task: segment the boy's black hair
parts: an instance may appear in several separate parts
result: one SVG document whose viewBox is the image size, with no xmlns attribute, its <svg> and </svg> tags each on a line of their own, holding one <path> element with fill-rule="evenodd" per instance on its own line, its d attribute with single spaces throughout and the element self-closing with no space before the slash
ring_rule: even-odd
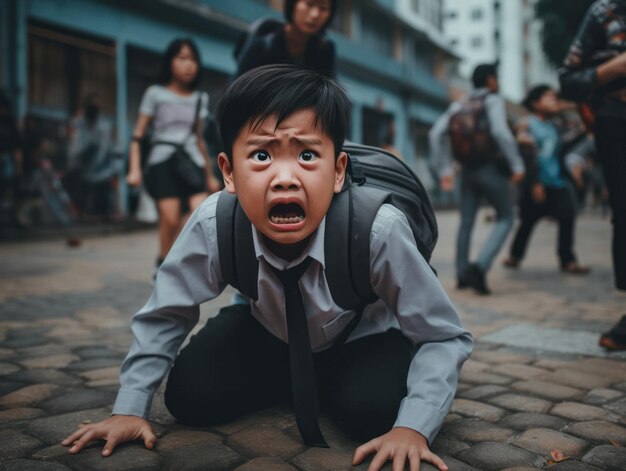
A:
<svg viewBox="0 0 626 471">
<path fill-rule="evenodd" d="M 177 38 L 170 43 L 167 48 L 162 59 L 161 66 L 158 78 L 158 83 L 162 85 L 167 85 L 172 79 L 172 61 L 180 52 L 184 46 L 188 46 L 192 52 L 198 65 L 198 70 L 195 78 L 189 85 L 189 89 L 194 90 L 198 87 L 201 77 L 202 66 L 200 60 L 199 50 L 193 40 L 189 38 Z"/>
<path fill-rule="evenodd" d="M 473 72 L 472 77 L 472 83 L 475 88 L 481 88 L 486 87 L 488 77 L 492 76 L 496 78 L 498 77 L 497 68 L 497 64 L 481 64 L 476 66 Z"/>
<path fill-rule="evenodd" d="M 546 92 L 554 90 L 551 86 L 546 84 L 540 84 L 530 89 L 521 104 L 530 111 L 534 111 L 534 103 L 540 99 Z"/>
<path fill-rule="evenodd" d="M 281 65 L 269 65 L 250 70 L 238 78 L 227 88 L 218 105 L 216 115 L 224 148 L 232 165 L 232 151 L 234 142 L 243 127 L 248 125 L 252 130 L 270 116 L 277 115 L 276 127 L 287 117 L 299 110 L 310 108 L 316 115 L 315 126 L 319 125 L 322 131 L 330 137 L 334 145 L 335 158 L 341 151 L 349 124 L 351 104 L 343 88 L 333 79 L 312 70 L 286 64 Z"/>
<path fill-rule="evenodd" d="M 293 13 L 296 3 L 301 0 L 284 0 L 284 9 L 283 11 L 285 20 L 290 23 L 293 21 Z M 331 23 L 335 14 L 339 0 L 330 0 L 330 13 L 329 17 L 327 21 L 323 26 L 318 33 L 318 35 L 322 35 Z"/>
</svg>

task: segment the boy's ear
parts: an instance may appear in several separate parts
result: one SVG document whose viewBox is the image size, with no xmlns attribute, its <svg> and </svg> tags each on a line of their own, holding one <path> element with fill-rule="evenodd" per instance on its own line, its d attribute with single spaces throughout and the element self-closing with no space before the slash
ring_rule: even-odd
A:
<svg viewBox="0 0 626 471">
<path fill-rule="evenodd" d="M 335 173 L 335 179 L 334 192 L 339 193 L 342 188 L 344 183 L 348 160 L 348 156 L 346 152 L 341 152 L 336 160 Z"/>
<path fill-rule="evenodd" d="M 233 177 L 233 168 L 227 156 L 223 151 L 218 156 L 218 164 L 223 176 L 225 188 L 230 194 L 235 194 L 235 187 Z"/>
</svg>

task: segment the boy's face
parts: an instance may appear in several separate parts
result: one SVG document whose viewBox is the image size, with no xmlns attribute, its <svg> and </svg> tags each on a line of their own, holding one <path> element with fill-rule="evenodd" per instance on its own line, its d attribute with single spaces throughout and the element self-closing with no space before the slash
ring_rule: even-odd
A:
<svg viewBox="0 0 626 471">
<path fill-rule="evenodd" d="M 547 90 L 540 98 L 533 103 L 533 108 L 536 112 L 541 113 L 547 115 L 553 115 L 558 113 L 560 109 L 558 99 L 555 91 L 551 90 Z"/>
<path fill-rule="evenodd" d="M 315 126 L 315 114 L 311 109 L 297 111 L 283 120 L 276 129 L 276 116 L 270 116 L 252 131 L 247 124 L 242 128 L 233 145 L 232 166 L 225 153 L 220 154 L 219 161 L 227 192 L 236 194 L 244 211 L 254 226 L 267 238 L 280 245 L 297 244 L 306 240 L 317 228 L 326 214 L 334 194 L 340 191 L 344 182 L 347 162 L 347 156 L 343 151 L 336 160 L 332 139 Z"/>
</svg>

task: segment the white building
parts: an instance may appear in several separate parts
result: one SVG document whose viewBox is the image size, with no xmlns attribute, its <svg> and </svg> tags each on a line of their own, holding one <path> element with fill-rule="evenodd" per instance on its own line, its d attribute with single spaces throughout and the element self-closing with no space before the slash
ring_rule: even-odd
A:
<svg viewBox="0 0 626 471">
<path fill-rule="evenodd" d="M 534 17 L 534 5 L 537 0 L 444 0 L 443 31 L 463 59 L 460 69 L 461 74 L 468 79 L 477 64 L 498 61 L 501 90 L 504 96 L 515 103 L 521 101 L 529 87 L 539 83 L 547 83 L 557 87 L 558 83 L 556 72 L 553 67 L 549 66 L 541 48 L 540 33 L 540 24 Z"/>
</svg>

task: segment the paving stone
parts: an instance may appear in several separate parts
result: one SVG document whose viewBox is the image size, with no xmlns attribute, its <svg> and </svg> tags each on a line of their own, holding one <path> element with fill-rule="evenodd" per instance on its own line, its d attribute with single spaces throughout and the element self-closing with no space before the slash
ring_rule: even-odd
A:
<svg viewBox="0 0 626 471">
<path fill-rule="evenodd" d="M 87 410 L 60 415 L 36 419 L 29 421 L 26 427 L 27 432 L 48 444 L 57 444 L 77 430 L 79 425 L 86 422 L 97 422 L 110 417 L 110 409 L 95 409 L 93 410 Z"/>
<path fill-rule="evenodd" d="M 534 359 L 531 356 L 523 354 L 512 352 L 497 350 L 493 351 L 476 351 L 471 354 L 473 359 L 481 362 L 501 364 L 504 363 L 513 363 L 522 364 L 529 363 Z"/>
<path fill-rule="evenodd" d="M 490 385 L 488 384 L 474 387 L 461 392 L 457 391 L 457 396 L 463 398 L 473 400 L 477 400 L 492 396 L 507 391 L 508 389 L 502 386 L 496 385 Z"/>
<path fill-rule="evenodd" d="M 19 389 L 25 386 L 25 384 L 21 382 L 11 381 L 0 381 L 0 397 Z"/>
<path fill-rule="evenodd" d="M 602 421 L 589 421 L 576 423 L 567 427 L 566 431 L 571 434 L 575 435 L 590 441 L 605 442 L 609 442 L 616 443 L 622 446 L 626 446 L 626 428 L 610 422 Z"/>
<path fill-rule="evenodd" d="M 34 346 L 38 346 L 46 344 L 49 342 L 49 338 L 37 337 L 16 337 L 18 338 L 13 338 L 2 341 L 0 344 L 3 348 L 13 349 L 17 349 Z"/>
<path fill-rule="evenodd" d="M 202 446 L 196 446 L 173 450 L 163 454 L 166 462 L 162 469 L 169 471 L 222 471 L 231 470 L 241 464 L 245 461 L 243 457 L 225 445 L 215 445 L 210 447 Z"/>
<path fill-rule="evenodd" d="M 444 435 L 440 433 L 435 440 L 430 448 L 435 454 L 442 455 L 446 454 L 447 455 L 454 456 L 470 447 L 469 445 L 465 443 L 448 436 Z"/>
<path fill-rule="evenodd" d="M 69 447 L 64 446 L 59 444 L 48 446 L 37 451 L 31 455 L 31 459 L 46 461 L 52 461 L 64 458 L 68 456 Z"/>
<path fill-rule="evenodd" d="M 0 411 L 0 424 L 17 421 L 30 419 L 44 415 L 44 411 L 40 409 L 32 408 L 23 408 L 19 407 Z"/>
<path fill-rule="evenodd" d="M 617 383 L 613 385 L 614 388 L 619 390 L 624 391 L 626 392 L 626 381 L 618 383 Z"/>
<path fill-rule="evenodd" d="M 602 445 L 597 447 L 596 447 L 586 454 L 583 458 L 583 462 L 585 462 L 599 467 L 606 470 L 617 471 L 623 471 L 626 463 L 626 448 L 620 447 L 616 447 L 612 445 Z"/>
<path fill-rule="evenodd" d="M 484 384 L 507 385 L 514 381 L 514 379 L 510 377 L 484 372 L 479 372 L 470 374 L 461 372 L 460 379 L 469 383 Z"/>
<path fill-rule="evenodd" d="M 493 441 L 504 442 L 516 434 L 514 431 L 494 424 L 475 419 L 466 419 L 447 426 L 446 433 L 451 435 L 462 441 L 470 442 Z"/>
<path fill-rule="evenodd" d="M 72 371 L 85 371 L 103 368 L 114 367 L 119 367 L 121 363 L 118 359 L 114 358 L 93 358 L 87 360 L 81 361 L 77 361 L 68 365 L 65 369 Z"/>
<path fill-rule="evenodd" d="M 623 361 L 604 358 L 586 358 L 577 363 L 577 367 L 596 375 L 600 375 L 606 378 L 611 379 L 612 383 L 619 383 L 624 381 L 626 377 L 626 363 Z"/>
<path fill-rule="evenodd" d="M 481 470 L 488 471 L 499 471 L 508 468 L 519 466 L 526 466 L 531 465 L 537 467 L 542 467 L 547 462 L 544 458 L 529 451 L 505 444 L 494 442 L 484 442 L 475 445 L 469 449 L 464 451 L 459 455 L 459 459 Z"/>
<path fill-rule="evenodd" d="M 606 387 L 615 382 L 615 380 L 609 377 L 603 375 L 572 368 L 565 369 L 559 369 L 553 372 L 547 373 L 536 378 L 545 381 L 554 382 L 575 388 L 583 389 L 598 388 Z"/>
<path fill-rule="evenodd" d="M 455 413 L 488 421 L 494 422 L 500 419 L 504 415 L 504 411 L 502 409 L 480 402 L 464 399 L 454 399 L 451 411 Z"/>
<path fill-rule="evenodd" d="M 51 384 L 36 384 L 23 387 L 0 398 L 0 406 L 5 407 L 15 407 L 26 406 L 36 404 L 44 400 L 49 397 L 58 390 L 58 386 Z"/>
<path fill-rule="evenodd" d="M 616 401 L 613 401 L 604 405 L 604 408 L 622 415 L 622 416 L 626 417 L 626 398 L 623 398 Z"/>
<path fill-rule="evenodd" d="M 540 413 L 547 412 L 553 405 L 552 403 L 546 400 L 518 394 L 511 393 L 505 394 L 488 399 L 489 402 L 498 406 L 509 409 L 522 412 L 529 412 Z"/>
<path fill-rule="evenodd" d="M 25 360 L 20 360 L 19 362 L 23 367 L 32 369 L 39 368 L 43 369 L 48 368 L 62 368 L 76 361 L 80 361 L 80 357 L 72 354 L 60 354 L 56 355 L 52 355 L 32 358 Z"/>
<path fill-rule="evenodd" d="M 512 363 L 504 363 L 496 366 L 492 369 L 490 371 L 495 373 L 513 377 L 519 379 L 531 379 L 546 374 L 547 370 L 531 366 Z"/>
<path fill-rule="evenodd" d="M 69 391 L 59 396 L 40 404 L 42 408 L 56 414 L 85 409 L 92 409 L 112 404 L 116 398 L 114 393 L 97 390 L 76 390 Z"/>
<path fill-rule="evenodd" d="M 330 449 L 316 448 L 309 448 L 308 450 L 295 457 L 292 461 L 295 465 L 303 471 L 318 471 L 322 470 L 329 471 L 344 471 L 351 468 L 353 455 L 353 451 L 329 448 Z M 368 457 L 367 462 L 371 461 Z"/>
<path fill-rule="evenodd" d="M 99 358 L 117 358 L 120 362 L 124 359 L 124 354 L 105 346 L 96 346 L 92 347 L 77 348 L 73 351 L 84 360 L 88 359 Z"/>
<path fill-rule="evenodd" d="M 107 368 L 102 368 L 83 372 L 79 374 L 89 382 L 85 383 L 89 387 L 96 387 L 112 385 L 119 385 L 119 381 L 120 367 L 109 367 Z"/>
<path fill-rule="evenodd" d="M 0 364 L 0 377 L 6 376 L 11 374 L 20 370 L 20 367 L 14 364 L 10 363 L 3 362 L 1 363 Z"/>
<path fill-rule="evenodd" d="M 561 418 L 545 414 L 521 412 L 507 416 L 498 422 L 499 425 L 509 428 L 520 430 L 525 430 L 533 428 L 548 428 L 554 430 L 560 430 L 568 424 L 568 422 Z"/>
<path fill-rule="evenodd" d="M 32 384 L 45 383 L 54 384 L 64 386 L 75 386 L 82 383 L 80 379 L 58 370 L 52 369 L 30 369 L 26 370 L 23 370 L 10 376 L 11 380 L 21 381 Z"/>
<path fill-rule="evenodd" d="M 447 424 L 455 422 L 464 418 L 463 416 L 457 414 L 449 413 L 444 419 L 444 420 L 443 424 Z"/>
<path fill-rule="evenodd" d="M 552 414 L 578 421 L 601 420 L 607 420 L 615 422 L 619 420 L 619 416 L 599 407 L 573 402 L 563 402 L 553 407 L 551 411 Z"/>
<path fill-rule="evenodd" d="M 83 449 L 81 452 L 75 455 L 67 455 L 62 462 L 74 469 L 97 471 L 152 471 L 156 469 L 161 469 L 162 459 L 156 452 L 148 450 L 141 444 L 128 443 L 118 446 L 110 456 L 104 458 L 101 454 L 102 446 L 99 444 L 90 448 Z M 185 461 L 180 460 L 178 470 L 191 469 L 184 466 Z M 188 459 L 193 461 L 193 456 L 189 455 Z"/>
<path fill-rule="evenodd" d="M 593 389 L 581 400 L 584 402 L 590 404 L 596 405 L 600 405 L 605 403 L 617 399 L 625 394 L 621 391 L 613 389 Z"/>
<path fill-rule="evenodd" d="M 530 429 L 524 432 L 512 442 L 513 445 L 544 455 L 549 456 L 551 451 L 558 450 L 568 457 L 580 457 L 588 446 L 588 442 L 561 432 L 543 428 Z"/>
<path fill-rule="evenodd" d="M 48 355 L 67 354 L 72 353 L 70 349 L 65 345 L 59 344 L 46 344 L 44 345 L 18 349 L 17 351 L 16 358 L 20 360 L 33 358 L 40 357 Z"/>
<path fill-rule="evenodd" d="M 263 458 L 256 458 L 249 461 L 243 465 L 235 469 L 235 471 L 298 471 L 294 467 L 277 458 L 261 457 Z"/>
<path fill-rule="evenodd" d="M 196 446 L 204 446 L 209 447 L 223 444 L 223 441 L 221 437 L 213 433 L 203 431 L 189 430 L 180 430 L 169 433 L 157 441 L 156 451 L 161 453 L 173 451 L 182 448 Z"/>
<path fill-rule="evenodd" d="M 507 468 L 501 471 L 536 471 L 537 468 L 533 467 L 521 467 L 515 466 L 517 467 Z"/>
<path fill-rule="evenodd" d="M 558 384 L 554 384 L 549 382 L 536 380 L 530 380 L 528 381 L 521 381 L 513 383 L 512 388 L 518 391 L 525 392 L 533 395 L 535 394 L 541 397 L 558 400 L 564 400 L 579 397 L 583 394 L 583 391 L 571 387 Z"/>
<path fill-rule="evenodd" d="M 11 460 L 0 463 L 0 471 L 71 471 L 71 468 L 58 463 L 54 463 L 21 459 L 17 459 L 15 460 Z"/>
<path fill-rule="evenodd" d="M 550 471 L 601 471 L 600 468 L 575 460 L 566 460 L 561 462 L 557 463 L 546 468 Z"/>
<path fill-rule="evenodd" d="M 5 429 L 0 432 L 0 461 L 5 460 L 25 457 L 35 450 L 39 448 L 43 445 L 41 441 L 36 438 L 14 429 Z"/>
<path fill-rule="evenodd" d="M 0 358 L 4 359 L 5 358 L 13 357 L 15 354 L 14 350 L 0 347 Z"/>
</svg>

